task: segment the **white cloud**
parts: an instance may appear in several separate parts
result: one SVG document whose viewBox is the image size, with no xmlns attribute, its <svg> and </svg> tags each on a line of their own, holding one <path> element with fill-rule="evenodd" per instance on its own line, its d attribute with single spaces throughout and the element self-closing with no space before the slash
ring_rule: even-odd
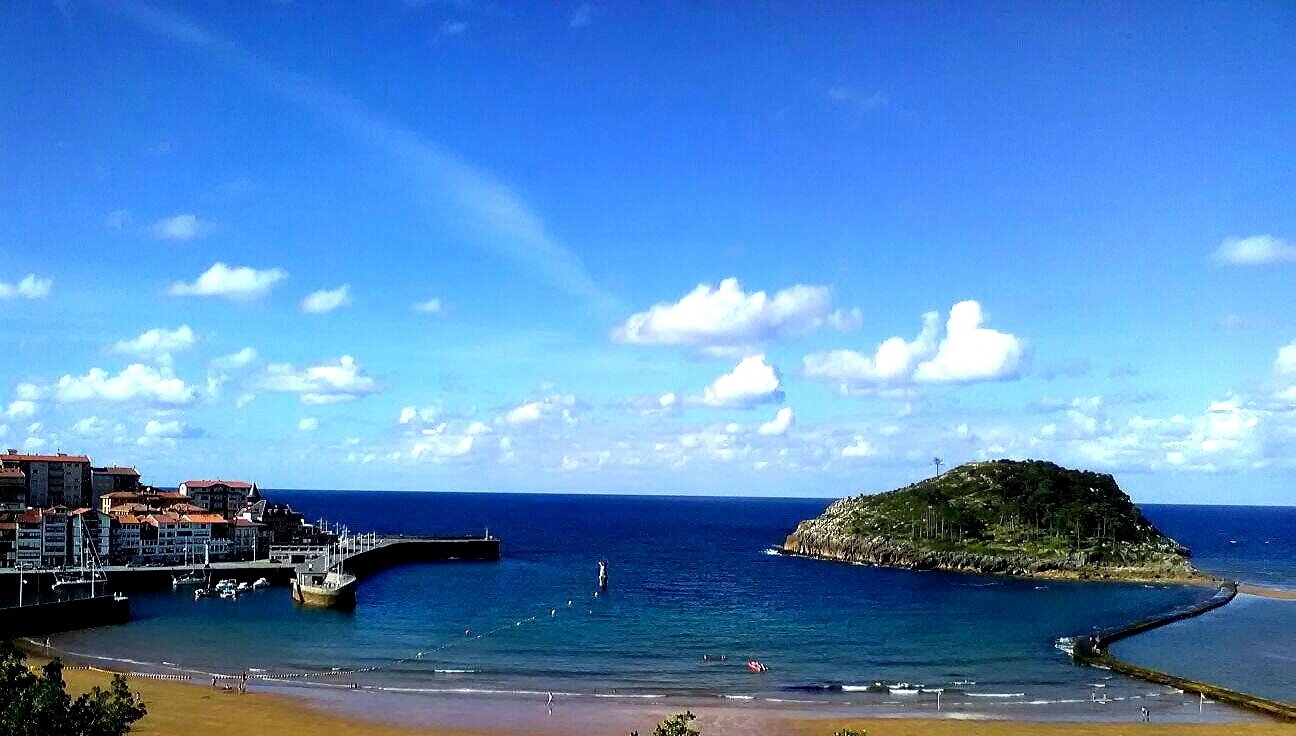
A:
<svg viewBox="0 0 1296 736">
<path fill-rule="evenodd" d="M 708 284 L 701 284 L 675 304 L 660 303 L 643 312 L 632 315 L 624 324 L 613 331 L 612 338 L 621 343 L 686 346 L 708 349 L 737 349 L 758 344 L 781 336 L 800 334 L 826 324 L 848 328 L 860 320 L 857 312 L 831 312 L 831 294 L 828 287 L 797 285 L 778 291 L 771 296 L 762 291 L 747 294 L 736 278 L 727 278 L 714 288 Z"/>
<path fill-rule="evenodd" d="M 245 347 L 240 350 L 233 353 L 215 358 L 211 361 L 211 366 L 216 369 L 221 370 L 232 370 L 245 367 L 258 359 L 258 352 L 253 347 Z"/>
<path fill-rule="evenodd" d="M 883 92 L 879 90 L 865 90 L 860 88 L 842 85 L 830 87 L 827 93 L 828 99 L 838 105 L 859 113 L 867 113 L 887 107 L 890 102 L 889 97 Z"/>
<path fill-rule="evenodd" d="M 290 364 L 272 364 L 268 366 L 260 384 L 266 390 L 299 394 L 301 403 L 314 405 L 344 402 L 381 391 L 376 381 L 365 373 L 352 356 L 344 355 L 334 364 L 315 366 L 297 370 Z"/>
<path fill-rule="evenodd" d="M 1235 237 L 1225 239 L 1214 253 L 1215 260 L 1235 265 L 1258 265 L 1287 262 L 1296 262 L 1296 246 L 1272 235 L 1257 235 L 1243 238 Z"/>
<path fill-rule="evenodd" d="M 37 413 L 38 406 L 35 402 L 21 399 L 13 401 L 9 405 L 6 414 L 9 418 L 18 419 L 33 417 Z"/>
<path fill-rule="evenodd" d="M 468 428 L 465 430 L 465 434 L 469 436 L 476 436 L 491 433 L 492 429 L 486 424 L 483 422 L 477 421 L 470 424 Z"/>
<path fill-rule="evenodd" d="M 90 416 L 77 421 L 72 425 L 71 430 L 74 434 L 81 436 L 92 436 L 105 434 L 110 428 L 108 422 L 100 419 L 96 416 Z M 117 430 L 124 431 L 124 426 L 118 425 Z"/>
<path fill-rule="evenodd" d="M 176 282 L 169 289 L 170 294 L 180 296 L 216 296 L 237 301 L 253 300 L 264 296 L 279 282 L 287 278 L 288 273 L 279 268 L 260 270 L 247 267 L 238 267 L 232 268 L 221 262 L 217 262 L 192 283 Z"/>
<path fill-rule="evenodd" d="M 793 410 L 789 407 L 783 407 L 778 410 L 774 419 L 769 422 L 763 423 L 759 428 L 759 433 L 763 435 L 783 435 L 794 424 L 794 417 Z"/>
<path fill-rule="evenodd" d="M 442 305 L 440 300 L 436 298 L 431 299 L 413 304 L 411 308 L 415 311 L 431 314 L 436 314 L 440 313 L 442 309 Z"/>
<path fill-rule="evenodd" d="M 319 420 L 316 418 L 302 418 L 298 424 L 298 430 L 303 432 L 310 431 L 316 431 L 319 427 Z"/>
<path fill-rule="evenodd" d="M 24 398 L 30 399 L 52 396 L 61 403 L 71 403 L 85 401 L 136 402 L 175 405 L 187 404 L 195 398 L 196 389 L 173 375 L 168 367 L 160 369 L 141 364 L 131 364 L 115 376 L 100 368 L 93 368 L 83 376 L 64 375 L 56 384 L 49 386 L 38 386 L 34 384 L 20 384 L 18 393 Z"/>
<path fill-rule="evenodd" d="M 17 297 L 29 299 L 38 299 L 48 296 L 52 283 L 52 279 L 46 278 L 38 278 L 33 274 L 29 273 L 15 285 L 0 281 L 0 299 L 9 299 Z"/>
<path fill-rule="evenodd" d="M 1280 374 L 1296 374 L 1296 339 L 1291 344 L 1281 347 L 1278 352 L 1277 358 L 1275 362 L 1275 370 Z"/>
<path fill-rule="evenodd" d="M 592 24 L 593 14 L 593 7 L 588 3 L 584 3 L 573 9 L 569 19 L 569 27 L 574 29 L 577 28 L 587 27 Z"/>
<path fill-rule="evenodd" d="M 333 290 L 324 289 L 314 292 L 307 296 L 301 303 L 301 310 L 306 313 L 325 313 L 350 304 L 352 300 L 350 294 L 350 284 L 345 284 Z"/>
<path fill-rule="evenodd" d="M 929 312 L 923 316 L 923 329 L 913 341 L 894 336 L 881 343 L 871 357 L 849 350 L 838 350 L 807 355 L 803 361 L 805 377 L 839 382 L 848 393 L 862 386 L 873 387 L 902 386 L 916 382 L 943 383 L 960 383 L 1009 379 L 1020 375 L 1024 352 L 1023 344 L 1016 336 L 980 326 L 984 320 L 980 304 L 974 301 L 964 301 L 952 306 L 943 339 L 940 339 L 939 313 Z"/>
<path fill-rule="evenodd" d="M 781 390 L 781 378 L 776 368 L 766 363 L 764 355 L 756 355 L 743 359 L 733 371 L 718 378 L 711 386 L 707 387 L 697 403 L 715 407 L 748 408 L 760 404 L 782 402 L 785 393 Z"/>
<path fill-rule="evenodd" d="M 566 423 L 574 423 L 576 420 L 572 410 L 577 401 L 573 395 L 554 394 L 544 398 L 524 403 L 513 409 L 503 419 L 510 425 L 521 425 L 534 423 L 560 416 Z"/>
<path fill-rule="evenodd" d="M 844 457 L 859 458 L 873 456 L 877 450 L 861 435 L 856 435 L 852 444 L 841 449 L 840 454 Z"/>
<path fill-rule="evenodd" d="M 399 424 L 408 424 L 417 420 L 418 423 L 425 424 L 433 422 L 440 414 L 440 407 L 432 406 L 419 408 L 414 406 L 407 406 L 401 409 L 399 417 Z"/>
<path fill-rule="evenodd" d="M 159 220 L 151 225 L 149 229 L 154 238 L 161 239 L 183 241 L 198 238 L 207 234 L 211 229 L 211 224 L 192 214 L 181 214 Z"/>
<path fill-rule="evenodd" d="M 411 456 L 416 459 L 426 456 L 434 459 L 459 457 L 468 454 L 473 448 L 475 440 L 473 436 L 454 437 L 442 436 L 437 436 L 415 443 L 410 452 Z"/>
<path fill-rule="evenodd" d="M 984 318 L 980 304 L 969 300 L 953 305 L 946 327 L 946 335 L 933 359 L 918 366 L 915 379 L 920 382 L 968 382 L 1002 380 L 1017 377 L 1020 373 L 1024 349 L 1020 340 L 1012 334 L 1004 333 L 981 326 Z"/>
<path fill-rule="evenodd" d="M 154 328 L 143 333 L 134 339 L 117 342 L 114 347 L 115 352 L 142 358 L 166 358 L 172 353 L 186 350 L 193 346 L 197 339 L 189 326 L 183 325 L 173 331 L 162 328 Z"/>
<path fill-rule="evenodd" d="M 145 436 L 149 438 L 162 438 L 175 439 L 200 437 L 203 433 L 200 429 L 194 428 L 179 420 L 166 421 L 150 420 L 145 425 Z"/>
</svg>

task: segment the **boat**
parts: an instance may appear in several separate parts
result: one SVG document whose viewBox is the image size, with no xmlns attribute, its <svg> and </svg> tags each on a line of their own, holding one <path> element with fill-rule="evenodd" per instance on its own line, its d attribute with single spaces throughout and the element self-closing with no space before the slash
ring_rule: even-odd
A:
<svg viewBox="0 0 1296 736">
<path fill-rule="evenodd" d="M 86 585 L 90 586 L 90 593 L 93 598 L 95 591 L 95 584 L 102 585 L 108 580 L 106 574 L 99 562 L 93 543 L 89 541 L 85 529 L 83 517 L 77 515 L 77 522 L 79 526 L 81 540 L 80 566 L 72 570 L 62 569 L 54 571 L 55 582 L 51 585 L 53 589 L 76 587 Z M 89 558 L 89 568 L 85 565 Z"/>
<path fill-rule="evenodd" d="M 215 595 L 211 589 L 203 587 L 194 590 L 194 600 L 197 601 L 210 596 Z"/>
<path fill-rule="evenodd" d="M 223 599 L 230 598 L 237 600 L 237 591 L 232 588 L 223 588 L 219 590 L 218 596 Z"/>
<path fill-rule="evenodd" d="M 261 577 L 252 584 L 252 589 L 259 589 L 269 587 L 270 583 L 267 578 Z"/>
<path fill-rule="evenodd" d="M 251 589 L 251 585 L 246 582 L 238 582 L 236 588 L 237 592 L 242 592 L 247 591 Z"/>
<path fill-rule="evenodd" d="M 755 673 L 763 673 L 768 671 L 768 667 L 764 664 L 754 659 L 749 659 L 746 664 L 747 669 Z"/>
<path fill-rule="evenodd" d="M 172 574 L 172 581 L 173 589 L 185 585 L 204 584 L 206 581 L 206 577 L 197 567 L 192 557 L 192 549 L 186 549 L 186 561 L 185 568 L 187 571 L 182 575 Z"/>
</svg>

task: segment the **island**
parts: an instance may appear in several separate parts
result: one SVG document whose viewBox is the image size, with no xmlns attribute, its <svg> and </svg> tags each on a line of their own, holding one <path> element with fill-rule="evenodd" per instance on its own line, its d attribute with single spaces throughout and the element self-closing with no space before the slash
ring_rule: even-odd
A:
<svg viewBox="0 0 1296 736">
<path fill-rule="evenodd" d="M 1192 566 L 1188 548 L 1159 532 L 1109 474 L 1063 468 L 1051 462 L 999 460 L 963 464 L 931 478 L 889 492 L 845 498 L 832 503 L 818 518 L 800 522 L 779 550 L 784 554 L 879 566 L 1038 578 L 1153 582 L 1214 583 L 1214 579 Z"/>
</svg>

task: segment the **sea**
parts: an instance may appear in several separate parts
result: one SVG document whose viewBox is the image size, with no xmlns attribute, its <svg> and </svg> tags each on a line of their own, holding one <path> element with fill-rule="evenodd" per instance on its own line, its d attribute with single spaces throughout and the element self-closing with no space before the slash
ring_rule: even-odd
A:
<svg viewBox="0 0 1296 736">
<path fill-rule="evenodd" d="M 1064 640 L 1202 600 L 1214 591 L 1187 586 L 1047 581 L 888 569 L 782 556 L 774 550 L 799 521 L 819 515 L 830 500 L 653 496 L 506 494 L 281 490 L 266 493 L 315 519 L 381 534 L 493 534 L 503 541 L 500 561 L 448 561 L 394 567 L 361 581 L 354 611 L 317 610 L 294 605 L 285 588 L 270 588 L 227 599 L 193 600 L 191 591 L 132 593 L 133 622 L 59 635 L 55 646 L 74 660 L 194 678 L 249 672 L 258 687 L 327 692 L 331 703 L 347 703 L 344 691 L 401 694 L 398 704 L 444 696 L 524 700 L 545 697 L 626 702 L 748 704 L 873 715 L 948 713 L 1033 719 L 1129 720 L 1142 706 L 1174 720 L 1228 720 L 1240 714 L 1163 687 L 1072 664 Z M 1296 699 L 1296 602 L 1242 596 L 1224 609 L 1126 641 L 1116 653 L 1132 661 L 1283 700 Z M 1296 588 L 1296 508 L 1146 505 L 1143 512 L 1160 528 L 1194 550 L 1194 563 L 1206 571 L 1273 588 Z M 609 586 L 598 591 L 597 562 L 608 561 Z M 748 660 L 763 662 L 768 671 L 750 672 Z"/>
</svg>

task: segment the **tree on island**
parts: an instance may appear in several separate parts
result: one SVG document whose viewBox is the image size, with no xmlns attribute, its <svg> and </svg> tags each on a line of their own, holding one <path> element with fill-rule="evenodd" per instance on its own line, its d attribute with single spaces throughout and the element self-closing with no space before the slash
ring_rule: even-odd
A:
<svg viewBox="0 0 1296 736">
<path fill-rule="evenodd" d="M 130 691 L 123 675 L 114 675 L 107 691 L 97 687 L 73 700 L 68 694 L 62 676 L 62 662 L 56 658 L 44 666 L 37 675 L 27 664 L 25 655 L 9 641 L 0 642 L 0 736 L 123 736 L 129 732 L 132 725 L 146 714 L 146 708 L 139 695 Z"/>
</svg>

